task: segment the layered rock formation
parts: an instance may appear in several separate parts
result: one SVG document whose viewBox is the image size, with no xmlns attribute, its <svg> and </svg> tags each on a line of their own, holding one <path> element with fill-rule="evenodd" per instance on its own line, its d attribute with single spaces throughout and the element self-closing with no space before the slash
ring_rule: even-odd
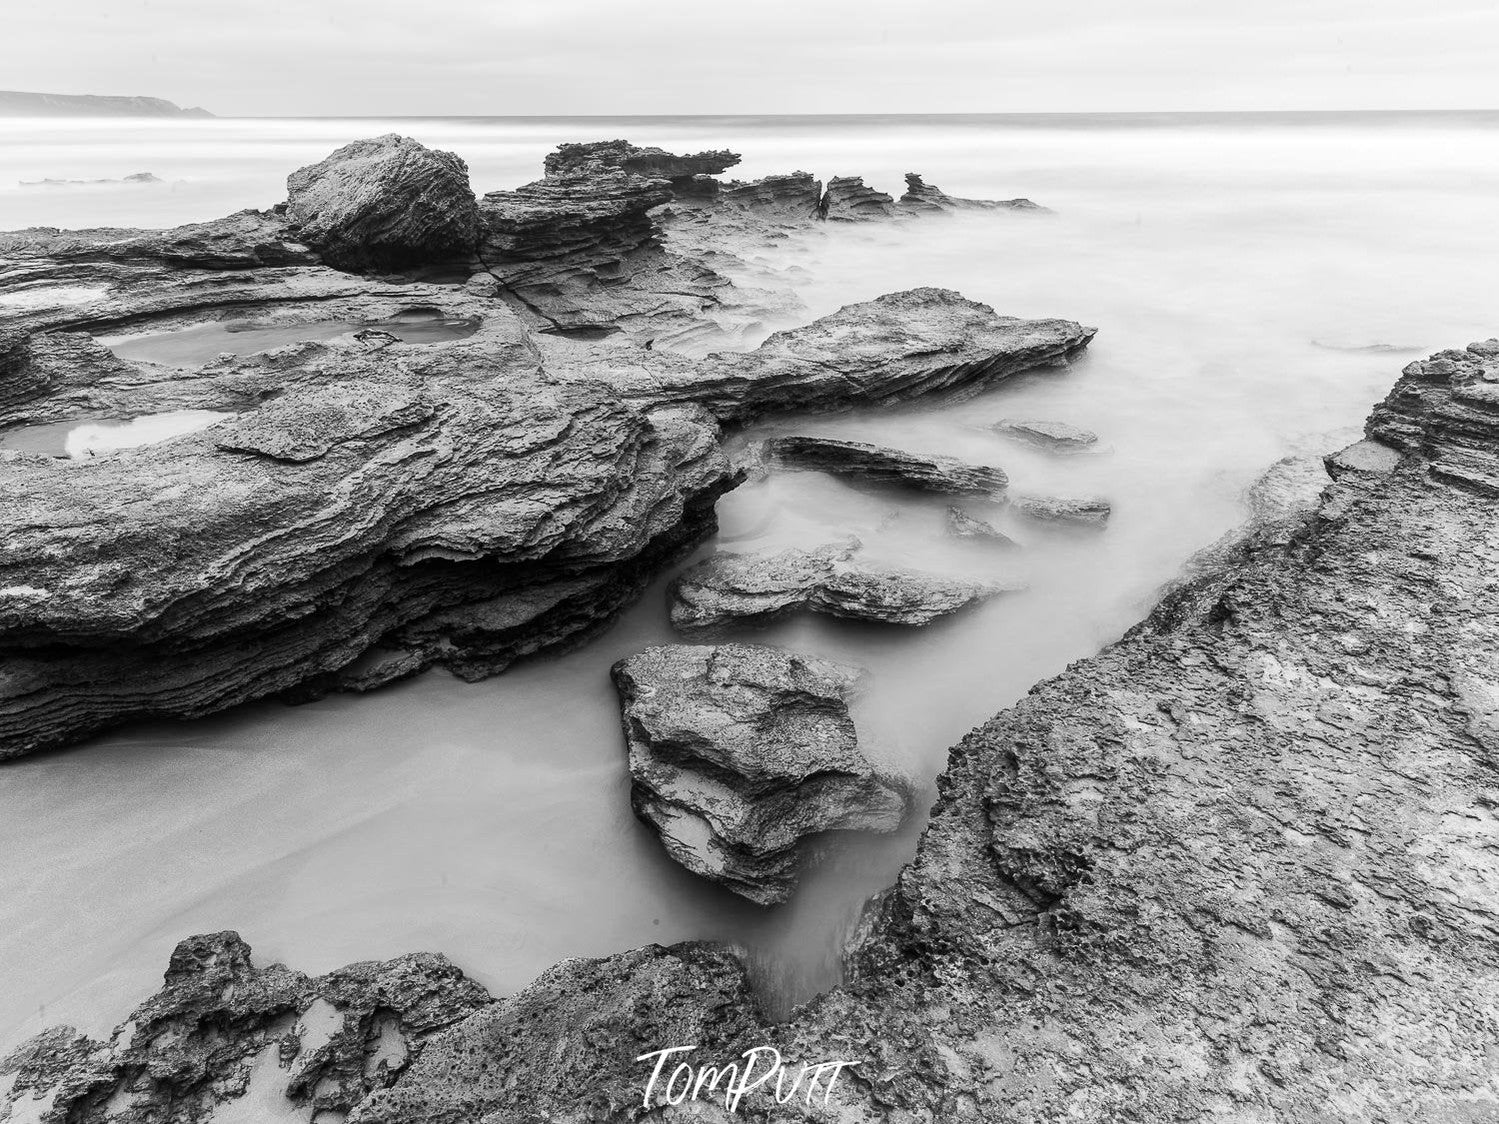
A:
<svg viewBox="0 0 1499 1124">
<path fill-rule="evenodd" d="M 871 564 L 856 558 L 857 545 L 829 546 L 814 550 L 790 550 L 767 555 L 719 552 L 682 572 L 669 589 L 672 625 L 680 631 L 719 629 L 732 622 L 761 623 L 799 611 L 898 625 L 921 626 L 1017 587 Z"/>
<path fill-rule="evenodd" d="M 925 183 L 922 176 L 916 173 L 905 173 L 906 189 L 898 201 L 899 208 L 904 211 L 923 214 L 974 211 L 1007 210 L 1044 212 L 1049 210 L 1024 197 L 1007 200 L 979 200 L 949 196 L 938 187 Z"/>
<path fill-rule="evenodd" d="M 908 805 L 905 785 L 875 768 L 860 750 L 845 698 L 859 672 L 831 662 L 758 645 L 727 644 L 714 647 L 679 645 L 651 648 L 616 664 L 611 672 L 620 694 L 636 815 L 658 832 L 669 855 L 683 866 L 763 906 L 785 901 L 795 889 L 806 840 L 831 830 L 891 831 L 898 827 Z"/>
<path fill-rule="evenodd" d="M 808 436 L 784 436 L 766 441 L 765 456 L 776 465 L 801 470 L 820 471 L 864 482 L 946 494 L 998 497 L 1003 495 L 1008 484 L 1006 473 L 998 467 L 977 465 L 944 455 L 921 455 L 868 443 Z"/>
<path fill-rule="evenodd" d="M 1075 498 L 1013 494 L 1008 497 L 1010 507 L 1023 516 L 1038 521 L 1096 528 L 1100 528 L 1106 524 L 1112 513 L 1112 505 L 1106 500 L 1096 497 Z"/>
<path fill-rule="evenodd" d="M 1370 420 L 1369 439 L 1327 461 L 1335 479 L 1316 506 L 1271 504 L 1284 518 L 1252 529 L 1120 641 L 1042 685 L 956 746 L 918 856 L 868 917 L 845 984 L 772 1028 L 744 995 L 740 966 L 691 945 L 561 965 L 514 1021 L 485 1008 L 427 1044 L 420 1062 L 353 1111 L 355 1121 L 518 1120 L 531 1104 L 562 1120 L 639 1113 L 649 1065 L 622 1062 L 671 1042 L 724 1062 L 765 1041 L 795 1060 L 857 1057 L 856 1079 L 839 1086 L 827 1107 L 750 1096 L 733 1116 L 703 1100 L 650 1108 L 660 1121 L 1076 1120 L 1085 1123 L 1226 1120 L 1485 1120 L 1499 1111 L 1491 1013 L 1499 1006 L 1499 844 L 1495 568 L 1499 563 L 1499 502 L 1484 486 L 1499 440 L 1469 397 L 1494 380 L 1499 340 L 1414 365 Z M 27 1087 L 45 1093 L 80 1070 L 65 1041 L 41 1042 L 52 1069 Z"/>
<path fill-rule="evenodd" d="M 350 270 L 392 270 L 468 257 L 478 236 L 478 212 L 464 161 L 452 153 L 433 150 L 394 133 L 347 144 L 317 164 L 299 169 L 288 177 L 287 215 L 299 240 L 317 251 L 329 265 Z"/>
</svg>

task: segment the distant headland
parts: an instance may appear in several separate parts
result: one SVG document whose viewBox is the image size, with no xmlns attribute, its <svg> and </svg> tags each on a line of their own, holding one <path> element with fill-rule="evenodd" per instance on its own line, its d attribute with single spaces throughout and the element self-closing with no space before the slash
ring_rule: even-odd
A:
<svg viewBox="0 0 1499 1124">
<path fill-rule="evenodd" d="M 182 117 L 207 118 L 215 116 L 200 107 L 183 108 L 165 99 L 141 96 L 112 96 L 55 94 L 17 91 L 0 91 L 0 117 Z"/>
</svg>

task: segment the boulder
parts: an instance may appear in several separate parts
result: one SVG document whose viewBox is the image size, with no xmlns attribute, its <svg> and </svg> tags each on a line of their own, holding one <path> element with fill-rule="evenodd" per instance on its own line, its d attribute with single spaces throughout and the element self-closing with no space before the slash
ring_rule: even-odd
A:
<svg viewBox="0 0 1499 1124">
<path fill-rule="evenodd" d="M 318 163 L 300 169 L 289 176 L 287 214 L 300 240 L 315 249 L 329 265 L 348 270 L 394 270 L 428 263 L 471 259 L 478 234 L 478 212 L 464 160 L 451 153 L 432 150 L 413 140 L 393 133 L 348 144 Z"/>
<path fill-rule="evenodd" d="M 1005 471 L 996 467 L 971 464 L 954 457 L 917 454 L 867 443 L 809 436 L 785 436 L 771 439 L 765 445 L 765 455 L 774 465 L 799 470 L 820 471 L 864 482 L 948 494 L 963 494 L 998 497 L 1004 494 L 1008 481 Z"/>
<path fill-rule="evenodd" d="M 1054 453 L 1067 454 L 1086 451 L 1097 444 L 1098 436 L 1087 430 L 1058 421 L 1003 419 L 989 427 L 995 432 L 1009 439 Z"/>
<path fill-rule="evenodd" d="M 888 624 L 921 626 L 1017 587 L 958 579 L 938 574 L 872 565 L 855 559 L 857 544 L 763 554 L 717 553 L 681 573 L 669 589 L 672 625 L 680 631 L 715 629 L 732 622 L 765 622 L 800 610 Z"/>
<path fill-rule="evenodd" d="M 898 213 L 891 195 L 866 187 L 861 176 L 839 176 L 829 179 L 819 207 L 820 218 L 838 221 L 861 221 L 890 218 Z"/>
<path fill-rule="evenodd" d="M 834 663 L 765 646 L 726 644 L 718 647 L 677 645 L 650 648 L 615 665 L 611 673 L 620 694 L 635 813 L 658 833 L 669 855 L 683 866 L 760 905 L 771 905 L 790 898 L 797 883 L 806 840 L 829 830 L 893 831 L 907 810 L 908 791 L 901 781 L 876 769 L 860 750 L 845 699 L 859 672 Z"/>
</svg>

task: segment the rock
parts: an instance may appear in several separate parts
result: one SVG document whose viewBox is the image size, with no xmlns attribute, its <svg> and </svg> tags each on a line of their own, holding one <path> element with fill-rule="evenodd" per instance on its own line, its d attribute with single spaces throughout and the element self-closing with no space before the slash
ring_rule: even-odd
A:
<svg viewBox="0 0 1499 1124">
<path fill-rule="evenodd" d="M 975 465 L 943 455 L 920 455 L 867 443 L 809 436 L 783 436 L 766 441 L 765 451 L 768 459 L 778 466 L 801 470 L 821 471 L 866 482 L 948 494 L 966 494 L 996 497 L 1003 495 L 1008 482 L 1005 472 L 997 467 Z"/>
<path fill-rule="evenodd" d="M 681 157 L 656 147 L 641 147 L 624 140 L 562 144 L 544 159 L 544 171 L 549 178 L 573 172 L 615 168 L 640 177 L 673 181 L 689 181 L 696 177 L 717 175 L 740 163 L 741 155 L 725 150 L 707 151 Z"/>
<path fill-rule="evenodd" d="M 997 210 L 1018 210 L 1050 213 L 1049 209 L 1038 205 L 1028 199 L 1022 198 L 998 201 L 958 198 L 949 196 L 934 185 L 926 184 L 921 175 L 914 173 L 905 173 L 906 189 L 898 203 L 899 209 L 922 214 L 946 213 L 956 211 Z"/>
<path fill-rule="evenodd" d="M 716 200 L 719 204 L 746 209 L 762 215 L 769 213 L 804 220 L 815 217 L 822 195 L 822 183 L 803 170 L 787 174 L 774 175 L 751 181 L 731 181 L 720 188 Z"/>
<path fill-rule="evenodd" d="M 434 1034 L 491 1005 L 488 994 L 439 954 L 413 954 L 383 963 L 359 963 L 314 979 L 277 965 L 253 968 L 249 948 L 233 931 L 187 938 L 174 950 L 161 992 L 136 1009 L 107 1042 L 95 1042 L 63 1026 L 42 1033 L 0 1062 L 0 1089 L 10 1075 L 8 1092 L 0 1093 L 0 1115 L 19 1121 L 35 1110 L 43 1118 L 86 1124 L 147 1124 L 160 1120 L 205 1121 L 248 1111 L 246 1119 L 323 1118 L 323 1114 L 345 1114 L 372 1092 L 392 1084 Z"/>
<path fill-rule="evenodd" d="M 946 515 L 948 532 L 959 538 L 986 540 L 1004 548 L 1019 549 L 1019 544 L 1009 536 L 1000 531 L 990 523 L 976 517 L 956 506 L 949 506 Z"/>
<path fill-rule="evenodd" d="M 389 134 L 348 144 L 320 162 L 289 175 L 287 213 L 301 241 L 317 250 L 328 264 L 347 270 L 391 270 L 471 256 L 478 236 L 478 212 L 464 161 L 452 153 L 432 150 L 409 138 Z"/>
<path fill-rule="evenodd" d="M 714 529 L 713 501 L 734 482 L 711 420 L 689 409 L 641 410 L 598 385 L 549 385 L 519 323 L 496 308 L 474 336 L 447 344 L 313 344 L 222 362 L 205 376 L 129 387 L 138 409 L 159 389 L 158 407 L 238 410 L 231 420 L 161 443 L 76 462 L 25 457 L 6 463 L 0 489 L 0 758 L 70 741 L 134 717 L 202 715 L 255 698 L 294 690 L 300 699 L 342 687 L 365 689 L 438 663 L 469 679 L 498 672 L 520 655 L 581 641 L 640 593 L 652 572 Z"/>
<path fill-rule="evenodd" d="M 735 1060 L 745 1048 L 760 1044 L 762 1017 L 741 961 L 729 950 L 702 943 L 684 943 L 666 947 L 656 945 L 600 959 L 564 960 L 513 997 L 493 1003 L 430 1042 L 392 1088 L 375 1092 L 350 1115 L 348 1124 L 438 1124 L 482 1120 L 489 1124 L 522 1124 L 543 1119 L 576 1122 L 638 1119 L 654 1062 L 635 1060 L 650 1052 L 691 1044 L 716 1059 Z M 664 1075 L 654 1088 L 651 1103 L 669 1119 L 677 1118 L 663 1103 Z M 703 1090 L 700 1108 L 715 1096 Z"/>
<path fill-rule="evenodd" d="M 615 665 L 612 674 L 621 699 L 636 815 L 658 832 L 670 856 L 687 868 L 763 906 L 785 901 L 795 889 L 806 839 L 831 830 L 894 831 L 906 813 L 907 795 L 902 783 L 877 771 L 859 749 L 845 696 L 859 673 L 840 665 L 763 646 L 728 644 L 715 647 L 679 645 L 650 648 Z"/>
<path fill-rule="evenodd" d="M 1056 421 L 1003 419 L 993 424 L 990 428 L 1002 436 L 1055 453 L 1072 453 L 1085 451 L 1097 444 L 1098 438 L 1096 434 L 1072 425 Z"/>
<path fill-rule="evenodd" d="M 855 546 L 827 546 L 814 550 L 790 550 L 768 555 L 719 552 L 688 569 L 674 581 L 669 591 L 672 625 L 680 631 L 720 628 L 731 621 L 763 622 L 800 611 L 892 624 L 921 626 L 1016 587 L 962 580 L 937 574 L 877 566 L 853 560 Z"/>
<path fill-rule="evenodd" d="M 1425 462 L 1425 471 L 1438 480 L 1466 487 L 1487 495 L 1499 495 L 1499 355 L 1499 339 L 1470 344 L 1466 350 L 1447 350 L 1407 365 L 1394 389 L 1374 410 L 1366 425 L 1369 438 L 1408 455 L 1419 454 Z"/>
<path fill-rule="evenodd" d="M 860 176 L 848 177 L 841 176 L 830 178 L 819 206 L 820 218 L 841 221 L 859 221 L 888 218 L 897 214 L 894 200 L 890 195 L 867 187 Z"/>
<path fill-rule="evenodd" d="M 297 239 L 283 213 L 246 210 L 211 222 L 187 224 L 166 230 L 106 229 L 65 231 L 45 227 L 0 234 L 0 257 L 17 264 L 16 272 L 6 279 L 8 288 L 24 280 L 43 279 L 27 270 L 31 261 L 38 260 L 47 265 L 46 279 L 100 279 L 89 263 L 143 263 L 201 270 L 247 270 L 270 266 L 314 264 L 317 256 Z"/>
<path fill-rule="evenodd" d="M 795 409 L 826 409 L 855 403 L 889 405 L 939 393 L 954 401 L 1028 369 L 1064 365 L 1091 342 L 1094 330 L 1066 320 L 1026 320 L 997 316 L 993 309 L 948 290 L 921 287 L 845 307 L 806 326 L 774 333 L 750 353 L 715 353 L 704 359 L 690 359 L 651 349 L 602 349 L 548 336 L 540 342 L 549 369 L 562 379 L 609 383 L 623 396 L 656 402 L 681 401 L 703 406 L 724 422 L 745 422 L 765 413 Z"/>
<path fill-rule="evenodd" d="M 1008 497 L 1010 506 L 1019 513 L 1034 520 L 1088 527 L 1101 528 L 1106 524 L 1112 512 L 1111 503 L 1100 498 L 1069 498 L 1013 494 Z"/>
</svg>

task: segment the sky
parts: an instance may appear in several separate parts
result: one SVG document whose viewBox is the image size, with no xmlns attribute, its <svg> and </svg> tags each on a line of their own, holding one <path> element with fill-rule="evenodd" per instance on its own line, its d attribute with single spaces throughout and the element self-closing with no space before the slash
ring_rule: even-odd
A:
<svg viewBox="0 0 1499 1124">
<path fill-rule="evenodd" d="M 1087 112 L 1095 111 L 1499 108 L 1499 2 L 1487 0 L 1024 0 L 281 0 L 46 0 L 10 5 L 0 46 L 0 88 L 59 93 L 146 94 L 235 116 L 290 115 Z"/>
</svg>

